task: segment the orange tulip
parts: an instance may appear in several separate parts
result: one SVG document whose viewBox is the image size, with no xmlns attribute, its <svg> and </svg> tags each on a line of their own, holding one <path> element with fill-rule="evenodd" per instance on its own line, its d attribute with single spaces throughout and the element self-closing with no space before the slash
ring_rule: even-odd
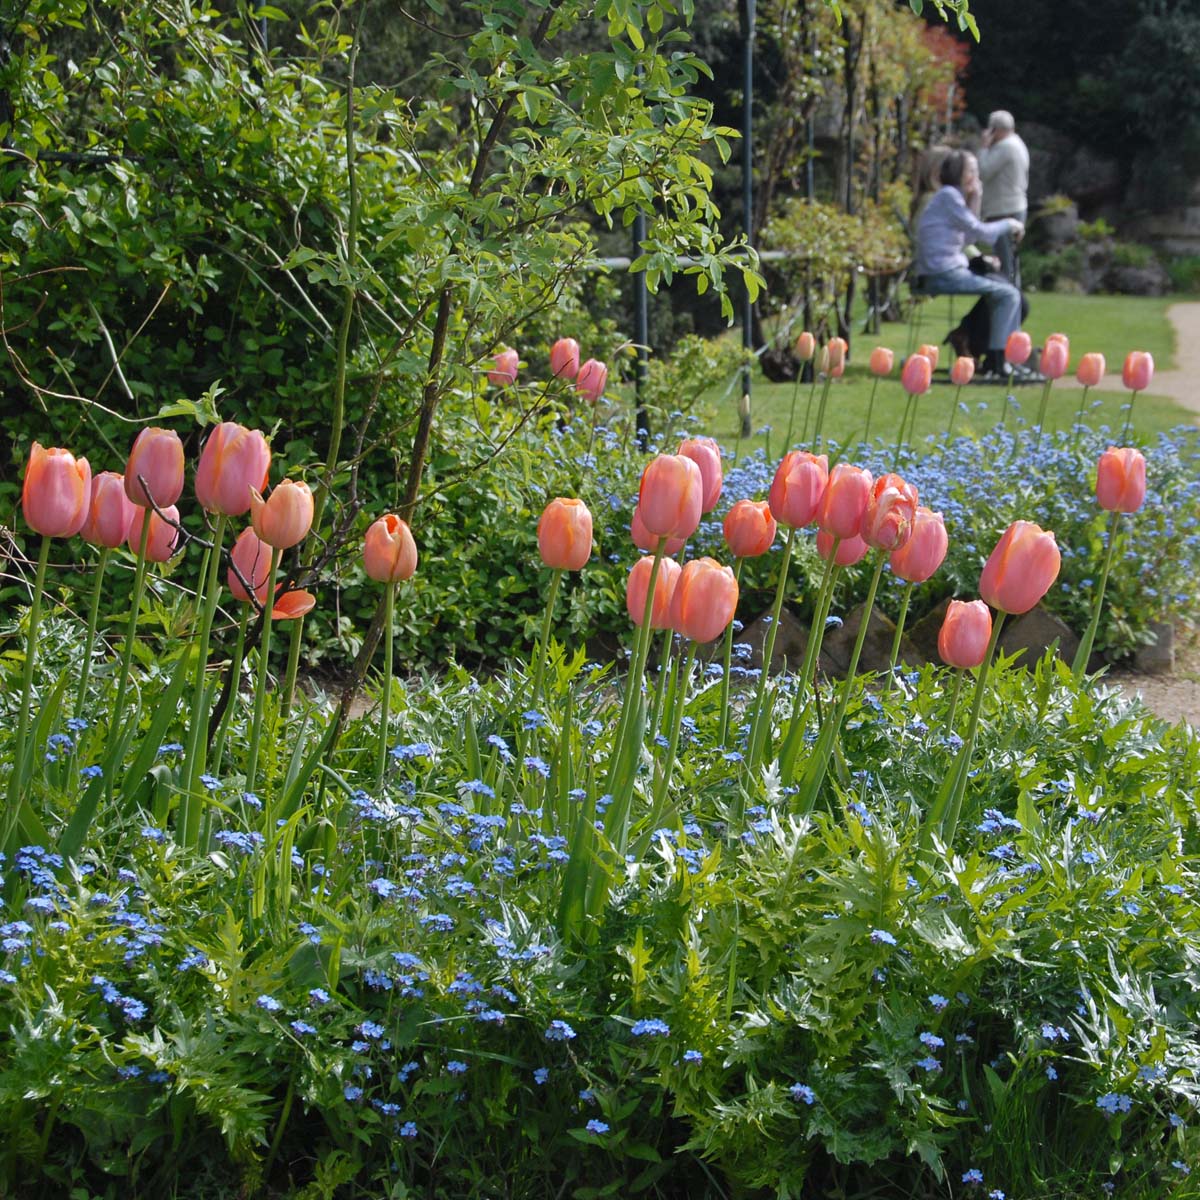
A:
<svg viewBox="0 0 1200 1200">
<path fill-rule="evenodd" d="M 253 590 L 259 605 L 265 605 L 271 554 L 271 548 L 257 536 L 253 528 L 248 526 L 239 535 L 231 552 L 231 559 L 237 570 Z M 235 598 L 245 603 L 249 602 L 250 596 L 238 575 L 231 566 L 227 572 L 227 585 Z"/>
<path fill-rule="evenodd" d="M 1040 371 L 1048 379 L 1052 380 L 1061 378 L 1066 373 L 1069 363 L 1069 347 L 1065 336 L 1061 335 L 1056 336 L 1052 335 L 1046 342 L 1043 348 L 1040 360 Z"/>
<path fill-rule="evenodd" d="M 711 558 L 703 557 L 685 564 L 674 586 L 668 616 L 670 627 L 683 636 L 697 643 L 707 643 L 719 636 L 733 619 L 738 601 L 738 585 L 731 568 L 720 564 Z"/>
<path fill-rule="evenodd" d="M 512 349 L 504 349 L 494 355 L 494 366 L 486 375 L 491 384 L 502 387 L 515 384 L 517 378 L 519 366 L 519 353 Z"/>
<path fill-rule="evenodd" d="M 855 536 L 837 541 L 837 549 L 834 561 L 837 566 L 844 567 L 855 565 L 867 554 L 869 548 L 860 536 Z M 828 562 L 834 546 L 835 537 L 823 530 L 819 530 L 816 539 L 816 547 L 821 558 Z"/>
<path fill-rule="evenodd" d="M 862 523 L 871 496 L 872 478 L 870 471 L 845 463 L 838 463 L 830 473 L 828 483 L 816 514 L 818 528 L 845 540 L 860 535 Z"/>
<path fill-rule="evenodd" d="M 1131 351 L 1126 358 L 1123 369 L 1123 383 L 1126 388 L 1135 391 L 1142 391 L 1148 388 L 1153 377 L 1154 367 L 1153 359 L 1151 353 L 1140 351 Z"/>
<path fill-rule="evenodd" d="M 654 596 L 650 624 L 652 629 L 660 630 L 670 628 L 669 613 L 672 596 L 681 571 L 679 564 L 670 558 L 662 558 L 659 562 L 659 568 L 655 583 Z M 652 556 L 644 556 L 635 563 L 627 579 L 626 592 L 627 611 L 634 624 L 640 627 L 643 622 L 653 561 Z"/>
<path fill-rule="evenodd" d="M 808 331 L 803 331 L 796 339 L 794 346 L 794 352 L 797 358 L 802 361 L 810 361 L 815 354 L 816 342 L 814 335 Z"/>
<path fill-rule="evenodd" d="M 128 547 L 136 553 L 139 549 L 145 521 L 148 513 L 150 523 L 145 558 L 153 562 L 167 562 L 175 552 L 180 535 L 177 526 L 179 518 L 178 510 L 174 504 L 161 509 L 162 514 L 146 507 L 136 505 L 127 538 Z"/>
<path fill-rule="evenodd" d="M 131 450 L 124 474 L 124 484 L 127 497 L 136 505 L 149 507 L 151 499 L 161 510 L 176 503 L 183 491 L 185 463 L 182 442 L 174 431 L 148 426 L 139 433 Z M 145 481 L 145 487 L 139 482 L 139 478 Z M 149 498 L 144 488 L 149 488 Z"/>
<path fill-rule="evenodd" d="M 252 488 L 261 491 L 267 486 L 271 454 L 266 438 L 260 431 L 248 429 L 234 422 L 221 422 L 210 434 L 203 448 L 197 468 L 195 483 L 197 499 L 205 510 L 230 516 L 244 515 L 250 508 Z"/>
<path fill-rule="evenodd" d="M 1140 509 L 1144 501 L 1146 489 L 1146 466 L 1144 456 L 1136 448 L 1121 448 L 1109 447 L 1099 458 L 1096 488 L 1096 498 L 1101 507 L 1110 512 L 1132 513 Z"/>
<path fill-rule="evenodd" d="M 918 506 L 912 524 L 912 532 L 906 543 L 891 553 L 889 564 L 894 574 L 907 582 L 917 584 L 925 582 L 938 570 L 944 560 L 948 546 L 948 538 L 941 513 L 935 513 L 925 506 Z"/>
<path fill-rule="evenodd" d="M 273 604 L 272 613 L 272 620 L 276 621 L 297 619 L 305 615 L 315 607 L 315 597 L 306 590 L 292 590 L 279 596 Z"/>
<path fill-rule="evenodd" d="M 550 366 L 553 377 L 574 380 L 579 373 L 580 363 L 580 350 L 579 343 L 573 338 L 565 337 L 557 340 L 550 349 Z"/>
<path fill-rule="evenodd" d="M 833 378 L 839 378 L 843 376 L 845 368 L 848 345 L 844 339 L 834 336 L 824 348 L 822 359 L 822 372 Z"/>
<path fill-rule="evenodd" d="M 894 353 L 890 348 L 879 346 L 872 351 L 869 361 L 869 367 L 872 374 L 881 377 L 888 376 L 893 368 L 894 362 Z"/>
<path fill-rule="evenodd" d="M 932 381 L 932 363 L 924 354 L 916 353 L 908 357 L 904 362 L 901 373 L 901 385 L 909 395 L 921 395 L 927 393 L 930 389 Z"/>
<path fill-rule="evenodd" d="M 772 515 L 769 503 L 764 501 L 739 500 L 732 506 L 723 523 L 724 538 L 731 553 L 737 558 L 756 557 L 767 552 L 774 541 L 777 530 L 776 520 Z"/>
<path fill-rule="evenodd" d="M 87 518 L 80 531 L 84 540 L 92 544 L 112 549 L 125 543 L 135 514 L 135 506 L 128 499 L 125 493 L 123 476 L 110 470 L 93 477 L 91 485 L 91 500 Z"/>
<path fill-rule="evenodd" d="M 918 347 L 916 353 L 925 357 L 929 360 L 932 369 L 936 370 L 939 361 L 940 353 L 940 347 L 934 344 L 924 344 Z"/>
<path fill-rule="evenodd" d="M 971 602 L 951 601 L 938 636 L 938 650 L 940 656 L 948 666 L 964 669 L 971 669 L 982 665 L 992 633 L 992 618 L 987 606 L 981 599 Z"/>
<path fill-rule="evenodd" d="M 537 533 L 540 554 L 544 563 L 553 569 L 580 570 L 587 562 L 592 552 L 593 524 L 591 513 L 581 500 L 570 498 L 556 498 L 548 503 L 539 521 Z"/>
<path fill-rule="evenodd" d="M 636 546 L 643 550 L 651 552 L 656 550 L 659 539 L 647 530 L 642 520 L 639 508 L 635 506 L 631 523 L 631 538 Z M 686 543 L 686 538 L 680 537 L 668 537 L 664 546 L 663 553 L 665 557 L 675 557 Z"/>
<path fill-rule="evenodd" d="M 828 458 L 824 455 L 815 455 L 806 451 L 789 451 L 782 459 L 776 471 L 769 493 L 769 506 L 772 514 L 778 522 L 797 528 L 804 527 L 814 520 L 829 482 Z"/>
<path fill-rule="evenodd" d="M 22 504 L 24 519 L 31 529 L 46 537 L 69 537 L 79 532 L 87 518 L 91 500 L 92 480 L 90 465 L 85 457 L 77 459 L 70 451 L 60 448 L 43 448 L 36 440 L 32 446 L 23 481 Z"/>
<path fill-rule="evenodd" d="M 651 535 L 688 538 L 696 531 L 702 513 L 703 481 L 700 469 L 694 461 L 681 455 L 659 455 L 646 466 L 641 477 L 638 507 L 645 528 Z"/>
<path fill-rule="evenodd" d="M 603 362 L 593 359 L 589 359 L 580 366 L 575 382 L 575 392 L 589 402 L 596 403 L 603 395 L 607 385 L 608 373 L 608 368 Z"/>
<path fill-rule="evenodd" d="M 719 444 L 711 436 L 682 440 L 676 453 L 694 461 L 700 470 L 702 482 L 702 513 L 708 513 L 715 507 L 720 497 L 723 481 L 723 471 Z"/>
<path fill-rule="evenodd" d="M 251 521 L 257 535 L 269 545 L 280 550 L 288 549 L 303 540 L 310 530 L 314 515 L 313 494 L 305 482 L 286 479 L 278 484 L 266 499 L 255 489 L 251 489 Z"/>
<path fill-rule="evenodd" d="M 860 534 L 868 546 L 889 552 L 897 551 L 906 545 L 911 536 L 918 503 L 917 489 L 898 475 L 889 473 L 880 477 L 873 485 L 867 507 L 862 519 Z"/>
<path fill-rule="evenodd" d="M 1042 598 L 1058 576 L 1061 563 L 1061 556 L 1053 534 L 1030 522 L 1018 520 L 1006 530 L 984 566 L 980 581 L 980 596 L 991 606 L 1007 613 L 1020 614 L 1032 609 Z"/>
<path fill-rule="evenodd" d="M 1032 342 L 1028 333 L 1021 330 L 1016 330 L 1009 335 L 1005 349 L 1005 357 L 1007 362 L 1014 365 L 1022 365 L 1028 360 L 1032 352 Z"/>
<path fill-rule="evenodd" d="M 368 528 L 364 538 L 363 561 L 367 575 L 377 582 L 394 583 L 409 579 L 417 567 L 417 551 L 409 526 L 395 514 L 387 514 L 373 522 Z"/>
<path fill-rule="evenodd" d="M 1091 352 L 1083 355 L 1079 362 L 1077 370 L 1077 379 L 1080 384 L 1086 387 L 1097 387 L 1105 375 L 1106 365 L 1104 354 L 1096 352 Z"/>
<path fill-rule="evenodd" d="M 951 382 L 958 386 L 965 386 L 971 383 L 974 376 L 976 367 L 974 359 L 968 356 L 959 356 L 951 367 L 950 376 Z"/>
</svg>

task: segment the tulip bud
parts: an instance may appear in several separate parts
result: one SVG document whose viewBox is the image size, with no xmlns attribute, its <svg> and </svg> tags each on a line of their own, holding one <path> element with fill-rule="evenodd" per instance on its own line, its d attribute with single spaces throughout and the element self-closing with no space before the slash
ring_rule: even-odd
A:
<svg viewBox="0 0 1200 1200">
<path fill-rule="evenodd" d="M 683 440 L 678 447 L 677 454 L 691 459 L 700 469 L 702 484 L 702 513 L 708 513 L 715 507 L 720 497 L 723 481 L 723 472 L 720 447 L 716 441 L 709 437 Z"/>
<path fill-rule="evenodd" d="M 556 498 L 547 504 L 539 521 L 537 533 L 540 554 L 545 565 L 555 569 L 578 571 L 587 563 L 592 551 L 593 523 L 590 512 L 582 500 L 571 498 Z"/>
<path fill-rule="evenodd" d="M 828 343 L 825 349 L 826 353 L 824 371 L 832 378 L 840 378 L 844 374 L 848 345 L 844 339 L 834 336 Z"/>
<path fill-rule="evenodd" d="M 681 571 L 680 565 L 671 558 L 662 558 L 659 562 L 659 569 L 655 582 L 654 597 L 650 623 L 651 629 L 662 630 L 670 627 L 668 616 L 673 593 Z M 627 611 L 634 624 L 641 627 L 644 617 L 650 578 L 653 567 L 653 557 L 647 556 L 639 559 L 634 565 L 627 579 L 626 594 Z"/>
<path fill-rule="evenodd" d="M 1096 498 L 1101 507 L 1110 512 L 1132 513 L 1140 509 L 1144 501 L 1146 489 L 1146 466 L 1144 456 L 1136 448 L 1120 448 L 1110 447 L 1099 458 L 1096 488 Z"/>
<path fill-rule="evenodd" d="M 784 455 L 775 474 L 769 493 L 769 506 L 772 514 L 778 522 L 797 528 L 805 526 L 814 520 L 829 482 L 828 460 L 825 455 L 815 455 L 806 451 L 791 451 Z"/>
<path fill-rule="evenodd" d="M 723 523 L 724 538 L 731 553 L 738 558 L 756 557 L 766 553 L 774 541 L 777 530 L 776 520 L 772 515 L 769 503 L 764 501 L 739 500 L 732 506 Z"/>
<path fill-rule="evenodd" d="M 92 483 L 91 469 L 86 458 L 76 459 L 70 451 L 60 448 L 46 449 L 34 441 L 26 468 L 22 491 L 23 518 L 32 530 L 46 537 L 69 537 L 79 532 L 86 522 L 91 501 Z"/>
<path fill-rule="evenodd" d="M 1005 356 L 1007 362 L 1013 365 L 1022 365 L 1028 360 L 1032 352 L 1032 344 L 1030 336 L 1026 331 L 1016 330 L 1011 333 L 1006 341 Z"/>
<path fill-rule="evenodd" d="M 123 476 L 116 472 L 106 471 L 93 477 L 91 485 L 91 500 L 87 517 L 80 531 L 81 536 L 89 543 L 112 549 L 125 543 L 135 514 L 135 506 L 128 499 L 125 493 Z"/>
<path fill-rule="evenodd" d="M 573 338 L 565 337 L 557 340 L 553 345 L 550 352 L 550 366 L 553 377 L 574 380 L 578 374 L 580 365 L 580 350 L 579 343 Z"/>
<path fill-rule="evenodd" d="M 653 552 L 657 549 L 659 538 L 648 531 L 642 520 L 639 508 L 635 506 L 632 518 L 630 531 L 632 540 L 637 547 L 646 551 Z M 664 557 L 675 557 L 686 543 L 686 538 L 680 537 L 668 537 L 663 548 Z"/>
<path fill-rule="evenodd" d="M 1096 352 L 1091 352 L 1083 355 L 1079 362 L 1077 370 L 1077 379 L 1080 384 L 1088 388 L 1098 386 L 1105 375 L 1106 363 L 1104 354 Z"/>
<path fill-rule="evenodd" d="M 832 535 L 846 540 L 860 535 L 862 523 L 871 495 L 872 477 L 869 471 L 846 463 L 838 463 L 830 473 L 828 483 L 816 514 L 816 520 L 819 528 Z"/>
<path fill-rule="evenodd" d="M 408 524 L 394 514 L 387 514 L 373 522 L 368 528 L 364 537 L 363 560 L 367 575 L 376 582 L 395 583 L 411 578 L 417 566 L 417 550 Z"/>
<path fill-rule="evenodd" d="M 952 383 L 959 387 L 969 385 L 974 377 L 976 366 L 974 359 L 968 356 L 961 356 L 956 359 L 951 368 L 950 377 Z"/>
<path fill-rule="evenodd" d="M 1048 379 L 1054 380 L 1062 377 L 1066 373 L 1069 363 L 1069 348 L 1066 339 L 1060 335 L 1059 337 L 1052 336 L 1044 345 L 1040 359 L 1040 371 Z"/>
<path fill-rule="evenodd" d="M 929 360 L 932 369 L 936 370 L 939 361 L 940 353 L 940 347 L 934 344 L 924 344 L 918 347 L 916 353 L 925 357 Z"/>
<path fill-rule="evenodd" d="M 1061 563 L 1061 556 L 1053 534 L 1030 522 L 1018 520 L 1006 530 L 986 562 L 980 581 L 980 594 L 986 603 L 1006 613 L 1021 614 L 1033 608 L 1042 598 L 1058 576 Z"/>
<path fill-rule="evenodd" d="M 145 555 L 147 562 L 167 562 L 176 551 L 179 535 L 177 526 L 179 518 L 178 510 L 174 504 L 161 509 L 163 516 L 148 507 L 136 505 L 127 538 L 128 547 L 136 553 L 140 547 L 144 524 L 148 516 L 150 523 Z"/>
<path fill-rule="evenodd" d="M 1143 391 L 1148 388 L 1153 377 L 1154 367 L 1153 359 L 1150 353 L 1142 351 L 1131 351 L 1126 358 L 1123 369 L 1123 382 L 1125 387 L 1133 391 Z"/>
<path fill-rule="evenodd" d="M 859 535 L 850 538 L 838 540 L 836 554 L 834 559 L 836 566 L 843 567 L 855 565 L 868 553 L 869 548 Z M 821 558 L 828 562 L 834 547 L 835 537 L 823 530 L 819 530 L 816 539 L 816 548 Z"/>
<path fill-rule="evenodd" d="M 256 533 L 268 545 L 281 550 L 288 549 L 303 540 L 310 530 L 314 515 L 314 503 L 311 491 L 305 482 L 285 479 L 273 489 L 268 498 L 264 499 L 256 489 L 252 489 L 251 520 Z"/>
<path fill-rule="evenodd" d="M 494 357 L 494 368 L 487 373 L 487 378 L 491 384 L 502 387 L 514 385 L 517 379 L 519 364 L 519 353 L 512 349 L 506 349 L 497 353 Z"/>
<path fill-rule="evenodd" d="M 231 559 L 237 571 L 231 566 L 227 572 L 227 584 L 234 597 L 248 604 L 250 596 L 242 579 L 251 587 L 260 605 L 265 604 L 267 583 L 272 549 L 258 537 L 253 528 L 248 526 L 238 536 L 231 552 Z"/>
<path fill-rule="evenodd" d="M 889 347 L 877 346 L 871 353 L 869 361 L 869 367 L 872 374 L 878 377 L 885 377 L 889 375 L 894 366 L 894 353 Z"/>
<path fill-rule="evenodd" d="M 719 636 L 728 626 L 735 614 L 738 600 L 738 585 L 731 568 L 723 566 L 711 558 L 705 557 L 686 563 L 674 585 L 668 616 L 669 625 L 679 634 L 697 643 L 707 643 Z"/>
<path fill-rule="evenodd" d="M 898 475 L 889 472 L 874 482 L 859 532 L 868 546 L 889 552 L 901 549 L 910 540 L 918 502 L 917 489 Z"/>
<path fill-rule="evenodd" d="M 595 404 L 603 395 L 607 385 L 608 373 L 608 368 L 603 362 L 593 359 L 588 359 L 579 369 L 575 384 L 575 392 L 584 399 Z"/>
<path fill-rule="evenodd" d="M 932 362 L 922 354 L 918 353 L 909 356 L 904 362 L 901 373 L 901 385 L 909 395 L 921 395 L 927 393 L 930 389 L 932 381 Z"/>
<path fill-rule="evenodd" d="M 948 539 L 941 513 L 935 513 L 924 506 L 919 506 L 913 519 L 911 535 L 906 543 L 891 553 L 889 564 L 893 573 L 907 582 L 917 584 L 925 582 L 936 572 L 944 560 L 948 546 Z"/>
<path fill-rule="evenodd" d="M 139 433 L 131 450 L 124 474 L 124 484 L 127 497 L 136 505 L 150 507 L 151 499 L 161 510 L 176 503 L 183 491 L 185 462 L 182 442 L 174 431 L 148 426 Z M 145 480 L 144 488 L 139 479 Z M 147 497 L 145 487 L 150 489 Z"/>
<path fill-rule="evenodd" d="M 652 535 L 688 538 L 696 531 L 702 514 L 703 482 L 699 467 L 689 458 L 679 455 L 659 455 L 646 466 L 641 477 L 638 506 L 645 529 Z"/>
<path fill-rule="evenodd" d="M 815 354 L 816 343 L 814 335 L 808 331 L 803 331 L 796 339 L 794 346 L 794 353 L 799 360 L 806 362 L 811 360 Z"/>
<path fill-rule="evenodd" d="M 938 652 L 943 661 L 949 666 L 964 669 L 971 669 L 982 665 L 992 633 L 992 618 L 987 606 L 981 599 L 971 602 L 951 601 L 938 636 Z"/>
<path fill-rule="evenodd" d="M 197 468 L 195 483 L 197 499 L 205 510 L 231 516 L 244 515 L 250 508 L 252 488 L 261 491 L 267 486 L 271 454 L 266 438 L 259 430 L 251 430 L 232 422 L 223 422 L 215 427 L 205 443 Z"/>
</svg>

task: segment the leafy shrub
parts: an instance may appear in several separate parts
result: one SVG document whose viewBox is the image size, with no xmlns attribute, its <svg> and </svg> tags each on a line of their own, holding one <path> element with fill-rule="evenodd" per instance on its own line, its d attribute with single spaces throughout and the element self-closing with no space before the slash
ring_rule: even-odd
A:
<svg viewBox="0 0 1200 1200">
<path fill-rule="evenodd" d="M 1138 243 L 1114 241 L 1111 247 L 1111 260 L 1113 266 L 1143 268 L 1152 265 L 1155 261 L 1155 254 L 1151 247 Z"/>
<path fill-rule="evenodd" d="M 1200 256 L 1190 255 L 1169 258 L 1165 264 L 1171 281 L 1172 291 L 1190 295 L 1200 294 Z"/>
</svg>

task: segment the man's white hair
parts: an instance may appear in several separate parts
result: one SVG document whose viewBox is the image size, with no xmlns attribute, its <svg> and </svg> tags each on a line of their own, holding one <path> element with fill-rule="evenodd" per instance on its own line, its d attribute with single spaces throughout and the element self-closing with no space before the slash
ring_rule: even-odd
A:
<svg viewBox="0 0 1200 1200">
<path fill-rule="evenodd" d="M 1005 110 L 998 110 L 991 113 L 988 120 L 988 128 L 999 131 L 1012 132 L 1015 130 L 1015 121 L 1011 113 Z"/>
</svg>

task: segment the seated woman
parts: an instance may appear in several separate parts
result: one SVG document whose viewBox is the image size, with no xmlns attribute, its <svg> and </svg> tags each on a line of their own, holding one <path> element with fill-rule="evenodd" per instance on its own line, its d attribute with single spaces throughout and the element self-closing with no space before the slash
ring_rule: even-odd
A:
<svg viewBox="0 0 1200 1200">
<path fill-rule="evenodd" d="M 965 248 L 972 240 L 992 244 L 1001 234 L 1010 233 L 1019 242 L 1025 227 L 1012 217 L 989 222 L 979 220 L 969 202 L 978 196 L 981 186 L 975 156 L 955 149 L 945 155 L 939 170 L 940 188 L 921 212 L 916 231 L 916 273 L 922 289 L 930 294 L 975 294 L 983 297 L 988 311 L 987 352 L 981 365 L 982 379 L 1004 380 L 1013 370 L 1005 361 L 1004 350 L 1009 335 L 1020 326 L 1023 299 L 1017 288 L 998 275 L 978 274 L 970 270 Z"/>
</svg>

